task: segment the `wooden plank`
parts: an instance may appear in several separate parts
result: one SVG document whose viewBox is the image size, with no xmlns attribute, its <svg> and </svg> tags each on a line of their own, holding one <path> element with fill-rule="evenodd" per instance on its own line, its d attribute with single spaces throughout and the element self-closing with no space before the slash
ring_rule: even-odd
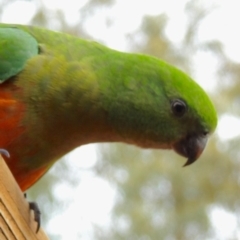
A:
<svg viewBox="0 0 240 240">
<path fill-rule="evenodd" d="M 11 173 L 2 157 L 0 155 L 0 239 L 7 240 L 48 240 L 46 235 L 41 228 L 36 235 L 36 232 L 37 225 L 33 218 L 33 214 L 29 208 L 29 204 L 25 198 L 22 192 Z"/>
<path fill-rule="evenodd" d="M 3 240 L 9 240 L 6 238 L 6 234 L 5 236 L 1 230 L 0 231 L 0 239 Z"/>
</svg>

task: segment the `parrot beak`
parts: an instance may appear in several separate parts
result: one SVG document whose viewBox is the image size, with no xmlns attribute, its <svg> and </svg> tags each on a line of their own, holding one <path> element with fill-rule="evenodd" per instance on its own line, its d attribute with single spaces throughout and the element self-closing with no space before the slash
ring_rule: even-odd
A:
<svg viewBox="0 0 240 240">
<path fill-rule="evenodd" d="M 173 145 L 173 149 L 179 154 L 183 156 L 188 158 L 187 162 L 184 165 L 184 167 L 189 165 L 196 161 L 199 157 L 203 151 L 206 145 L 208 139 L 207 136 L 201 135 L 190 135 L 185 138 L 182 139 L 178 142 Z"/>
</svg>

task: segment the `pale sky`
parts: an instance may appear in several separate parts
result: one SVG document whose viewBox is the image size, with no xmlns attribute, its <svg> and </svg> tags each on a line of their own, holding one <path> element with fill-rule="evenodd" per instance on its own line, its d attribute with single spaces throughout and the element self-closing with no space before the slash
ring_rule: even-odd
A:
<svg viewBox="0 0 240 240">
<path fill-rule="evenodd" d="M 50 226 L 51 232 L 59 233 L 61 230 L 62 239 L 78 239 L 76 232 L 81 233 L 84 240 L 91 239 L 90 235 L 92 224 L 96 223 L 103 226 L 107 226 L 109 222 L 109 215 L 116 194 L 113 188 L 105 181 L 95 176 L 89 170 L 95 163 L 97 158 L 95 145 L 88 145 L 77 149 L 69 154 L 69 162 L 74 169 L 80 168 L 86 169 L 85 173 L 81 173 L 81 181 L 76 189 L 70 189 L 63 184 L 58 186 L 55 190 L 58 196 L 61 197 L 63 192 L 72 200 L 72 205 L 60 215 L 53 219 Z M 124 34 L 132 32 L 139 27 L 143 15 L 156 15 L 166 12 L 169 18 L 169 24 L 166 30 L 167 35 L 174 43 L 179 43 L 184 35 L 186 21 L 186 17 L 184 13 L 184 8 L 186 1 L 170 0 L 166 1 L 154 0 L 141 1 L 137 0 L 117 0 L 111 11 L 102 9 L 97 12 L 95 17 L 86 22 L 85 30 L 96 40 L 103 42 L 110 47 L 124 51 L 128 51 Z M 201 1 L 217 7 L 204 21 L 199 32 L 199 39 L 203 40 L 212 39 L 221 40 L 229 57 L 236 61 L 240 62 L 240 41 L 239 26 L 235 24 L 240 23 L 240 1 L 236 0 L 224 0 L 206 1 Z M 209 91 L 213 91 L 216 83 L 214 77 L 214 70 L 218 64 L 215 59 L 203 52 L 196 55 L 194 59 L 195 63 L 195 73 L 194 77 L 203 88 Z M 1 22 L 28 24 L 37 9 L 39 1 L 17 1 L 5 9 Z M 69 23 L 75 23 L 79 18 L 79 8 L 84 5 L 87 1 L 71 0 L 66 1 L 50 0 L 42 0 L 47 8 L 52 9 L 60 9 L 64 11 L 66 18 Z M 217 133 L 222 139 L 227 140 L 235 137 L 240 134 L 239 124 L 240 120 L 233 116 L 225 115 L 220 120 Z M 237 220 L 231 215 L 218 209 L 212 209 L 212 219 L 217 230 L 219 230 L 224 237 L 229 237 L 231 232 L 231 226 L 235 226 Z M 106 13 L 110 14 L 110 19 L 113 20 L 113 25 L 106 27 Z M 228 224 L 215 220 L 220 217 L 230 219 Z M 51 21 L 54 23 L 57 29 L 57 19 Z M 18 10 L 24 8 L 24 13 Z M 66 227 L 68 221 L 72 223 Z"/>
</svg>

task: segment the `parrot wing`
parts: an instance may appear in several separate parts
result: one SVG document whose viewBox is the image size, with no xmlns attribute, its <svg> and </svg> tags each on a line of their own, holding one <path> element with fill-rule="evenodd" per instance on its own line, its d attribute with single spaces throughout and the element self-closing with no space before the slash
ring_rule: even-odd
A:
<svg viewBox="0 0 240 240">
<path fill-rule="evenodd" d="M 36 40 L 28 33 L 16 28 L 0 28 L 0 34 L 1 38 L 0 45 L 0 83 L 4 82 L 11 77 L 15 75 L 20 71 L 23 70 L 25 64 L 28 59 L 38 54 L 38 44 Z"/>
</svg>

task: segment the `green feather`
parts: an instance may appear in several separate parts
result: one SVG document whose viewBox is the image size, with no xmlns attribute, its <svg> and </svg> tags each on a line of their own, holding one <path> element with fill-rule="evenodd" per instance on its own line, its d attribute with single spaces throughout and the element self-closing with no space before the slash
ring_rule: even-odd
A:
<svg viewBox="0 0 240 240">
<path fill-rule="evenodd" d="M 0 52 L 0 83 L 3 82 L 10 77 L 16 74 L 23 69 L 28 59 L 38 54 L 38 44 L 35 38 L 34 38 L 29 34 L 16 28 L 0 28 L 0 47 L 1 45 Z"/>
<path fill-rule="evenodd" d="M 124 142 L 147 148 L 173 148 L 182 155 L 186 156 L 190 154 L 181 152 L 177 143 L 187 144 L 194 135 L 198 139 L 207 133 L 211 133 L 215 130 L 217 123 L 217 114 L 211 101 L 202 88 L 188 76 L 180 70 L 157 58 L 141 54 L 125 53 L 113 50 L 95 42 L 81 39 L 76 37 L 31 26 L 11 25 L 0 24 L 0 45 L 6 38 L 10 46 L 3 51 L 3 60 L 12 63 L 13 67 L 4 65 L 0 61 L 0 78 L 4 80 L 12 76 L 13 84 L 22 90 L 15 93 L 15 98 L 26 106 L 26 112 L 21 124 L 27 129 L 23 136 L 16 140 L 15 150 L 19 156 L 23 156 L 21 161 L 28 165 L 30 161 L 35 167 L 49 165 L 68 152 L 78 146 L 92 142 Z M 177 99 L 184 101 L 187 107 L 186 113 L 181 117 L 175 116 L 172 110 L 172 102 Z M 23 150 L 19 143 L 27 139 L 28 149 Z M 189 158 L 195 159 L 199 156 L 199 152 L 194 152 L 194 156 Z M 195 145 L 188 148 L 192 151 Z"/>
</svg>

